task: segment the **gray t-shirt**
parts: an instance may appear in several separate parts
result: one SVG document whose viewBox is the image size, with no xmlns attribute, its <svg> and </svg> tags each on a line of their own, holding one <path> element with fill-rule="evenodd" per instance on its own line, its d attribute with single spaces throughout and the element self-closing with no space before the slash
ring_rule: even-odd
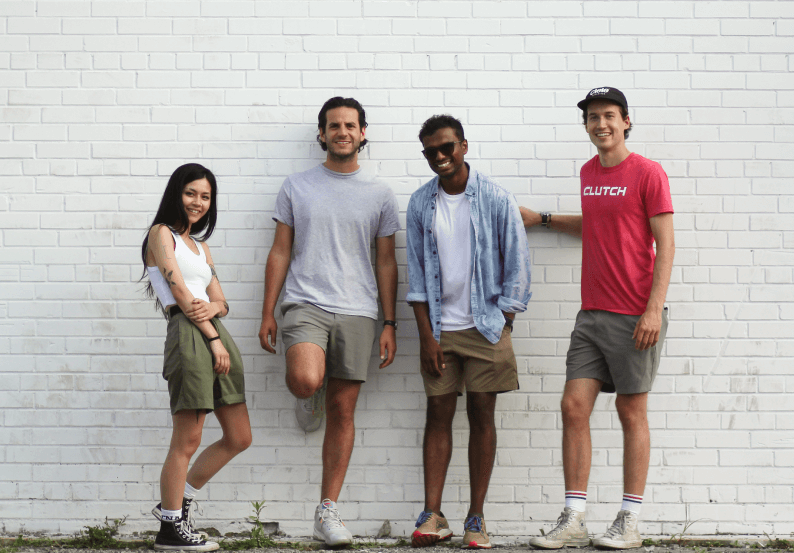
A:
<svg viewBox="0 0 794 553">
<path fill-rule="evenodd" d="M 287 177 L 278 195 L 273 219 L 294 228 L 293 256 L 285 283 L 284 302 L 309 303 L 332 313 L 365 316 L 377 320 L 377 286 L 371 259 L 371 248 L 374 238 L 390 236 L 400 230 L 396 197 L 387 185 L 361 174 L 361 169 L 351 173 L 336 173 L 321 164 L 313 169 Z"/>
</svg>

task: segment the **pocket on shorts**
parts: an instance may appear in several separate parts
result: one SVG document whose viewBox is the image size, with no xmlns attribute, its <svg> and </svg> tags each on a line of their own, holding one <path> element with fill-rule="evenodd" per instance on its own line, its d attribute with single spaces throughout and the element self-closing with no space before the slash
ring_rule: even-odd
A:
<svg viewBox="0 0 794 553">
<path fill-rule="evenodd" d="M 179 321 L 172 319 L 168 322 L 166 338 L 164 343 L 163 366 L 162 376 L 167 381 L 181 365 L 180 338 Z"/>
</svg>

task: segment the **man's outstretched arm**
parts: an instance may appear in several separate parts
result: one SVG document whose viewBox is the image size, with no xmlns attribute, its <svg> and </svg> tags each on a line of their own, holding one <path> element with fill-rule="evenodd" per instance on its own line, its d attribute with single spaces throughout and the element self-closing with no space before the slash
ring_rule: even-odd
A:
<svg viewBox="0 0 794 553">
<path fill-rule="evenodd" d="M 581 238 L 582 234 L 582 215 L 568 215 L 555 213 L 551 218 L 549 228 L 574 236 Z M 525 207 L 521 206 L 519 208 L 524 226 L 526 228 L 540 225 L 542 220 L 540 214 Z"/>
</svg>

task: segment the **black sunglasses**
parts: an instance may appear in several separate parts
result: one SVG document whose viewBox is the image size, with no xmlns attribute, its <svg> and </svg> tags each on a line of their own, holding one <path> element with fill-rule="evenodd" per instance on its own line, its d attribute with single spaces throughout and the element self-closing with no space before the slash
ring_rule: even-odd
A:
<svg viewBox="0 0 794 553">
<path fill-rule="evenodd" d="M 455 142 L 448 142 L 441 145 L 437 147 L 429 147 L 421 151 L 427 160 L 431 160 L 436 158 L 439 151 L 446 156 L 451 156 L 455 149 L 455 145 L 463 141 L 457 141 Z"/>
</svg>

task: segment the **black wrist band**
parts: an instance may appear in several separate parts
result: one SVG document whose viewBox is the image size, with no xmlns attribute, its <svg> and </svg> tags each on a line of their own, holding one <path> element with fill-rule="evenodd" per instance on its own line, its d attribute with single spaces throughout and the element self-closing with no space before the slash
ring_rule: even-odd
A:
<svg viewBox="0 0 794 553">
<path fill-rule="evenodd" d="M 396 330 L 397 324 L 397 322 L 393 320 L 384 320 L 383 324 L 385 325 L 383 326 L 393 326 Z"/>
<path fill-rule="evenodd" d="M 551 217 L 552 217 L 551 213 L 545 212 L 544 212 L 540 214 L 541 216 L 541 225 L 547 228 L 550 228 Z"/>
<path fill-rule="evenodd" d="M 212 342 L 213 341 L 221 339 L 219 335 L 216 336 L 211 338 L 208 338 L 208 342 Z"/>
</svg>

